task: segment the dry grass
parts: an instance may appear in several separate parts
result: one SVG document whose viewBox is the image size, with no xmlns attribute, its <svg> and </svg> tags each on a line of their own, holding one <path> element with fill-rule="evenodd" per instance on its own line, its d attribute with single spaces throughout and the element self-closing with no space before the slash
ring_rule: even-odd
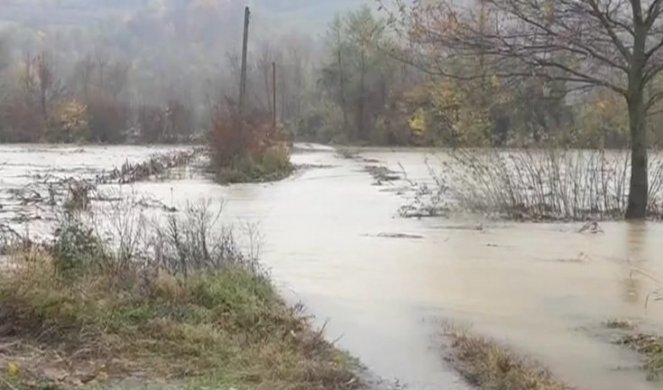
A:
<svg viewBox="0 0 663 390">
<path fill-rule="evenodd" d="M 555 379 L 551 373 L 536 362 L 519 356 L 507 348 L 491 340 L 464 332 L 451 329 L 447 334 L 452 339 L 452 353 L 450 360 L 454 366 L 470 384 L 482 390 L 569 390 L 574 388 Z"/>
</svg>

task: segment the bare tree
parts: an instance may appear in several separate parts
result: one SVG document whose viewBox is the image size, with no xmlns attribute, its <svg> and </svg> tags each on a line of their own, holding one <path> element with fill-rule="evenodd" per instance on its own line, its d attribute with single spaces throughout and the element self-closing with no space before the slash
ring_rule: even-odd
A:
<svg viewBox="0 0 663 390">
<path fill-rule="evenodd" d="M 263 83 L 265 96 L 265 102 L 264 106 L 268 108 L 272 106 L 272 97 L 271 80 L 272 62 L 274 62 L 274 57 L 269 43 L 263 42 L 261 50 L 260 55 L 257 61 L 257 67 L 261 75 Z"/>
<path fill-rule="evenodd" d="M 130 65 L 126 62 L 121 61 L 117 61 L 110 65 L 109 68 L 108 73 L 106 77 L 108 85 L 107 88 L 110 95 L 113 99 L 117 100 L 119 96 L 123 91 L 127 85 L 129 79 L 129 75 Z"/>
<path fill-rule="evenodd" d="M 36 57 L 34 61 L 35 63 L 37 76 L 39 81 L 39 100 L 42 117 L 45 122 L 48 120 L 48 109 L 47 104 L 49 95 L 54 83 L 54 76 L 52 66 L 46 54 L 42 53 Z"/>
<path fill-rule="evenodd" d="M 99 88 L 104 88 L 105 82 L 105 70 L 108 65 L 109 61 L 109 57 L 107 53 L 103 47 L 99 45 L 99 46 L 95 47 L 93 55 L 95 66 L 96 71 L 97 69 L 97 75 L 98 79 L 97 80 Z"/>
<path fill-rule="evenodd" d="M 74 73 L 72 83 L 76 85 L 80 88 L 80 93 L 82 93 L 83 98 L 87 101 L 89 97 L 90 87 L 92 83 L 92 79 L 94 70 L 96 65 L 92 58 L 92 56 L 88 55 L 75 64 L 74 69 Z"/>
<path fill-rule="evenodd" d="M 336 17 L 330 26 L 330 31 L 328 32 L 330 44 L 333 48 L 336 65 L 337 78 L 338 82 L 338 99 L 343 115 L 343 123 L 345 128 L 349 127 L 348 111 L 346 95 L 345 58 L 345 47 L 343 34 L 344 30 L 343 21 L 339 16 Z"/>
<path fill-rule="evenodd" d="M 428 70 L 444 76 L 476 78 L 482 76 L 453 72 L 447 65 L 454 56 L 481 56 L 481 61 L 490 61 L 500 69 L 495 76 L 508 77 L 539 77 L 549 80 L 561 80 L 577 87 L 595 87 L 606 88 L 622 96 L 627 102 L 632 149 L 630 190 L 626 215 L 629 220 L 646 218 L 649 190 L 648 167 L 648 144 L 646 126 L 648 112 L 663 97 L 663 93 L 653 82 L 663 69 L 663 0 L 477 0 L 482 6 L 483 18 L 487 7 L 493 21 L 491 29 L 477 22 L 476 7 L 462 7 L 451 1 L 417 1 L 413 7 L 407 7 L 400 0 L 396 0 L 402 21 L 411 42 L 425 49 L 423 59 Z"/>
</svg>

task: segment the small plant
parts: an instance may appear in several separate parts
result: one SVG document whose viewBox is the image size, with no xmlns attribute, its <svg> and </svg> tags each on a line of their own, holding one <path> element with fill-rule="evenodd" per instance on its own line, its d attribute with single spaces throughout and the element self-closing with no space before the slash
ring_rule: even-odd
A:
<svg viewBox="0 0 663 390">
<path fill-rule="evenodd" d="M 61 218 L 54 234 L 55 238 L 54 243 L 51 250 L 56 272 L 62 275 L 69 275 L 78 273 L 91 271 L 93 267 L 102 264 L 106 255 L 103 244 L 94 229 L 86 224 L 79 215 L 67 212 Z"/>
<path fill-rule="evenodd" d="M 90 194 L 94 189 L 94 185 L 82 180 L 68 179 L 67 182 L 67 194 L 63 206 L 66 212 L 70 213 L 80 211 L 88 210 L 91 203 Z M 52 191 L 49 187 L 49 203 L 54 203 L 55 196 L 50 192 Z"/>
</svg>

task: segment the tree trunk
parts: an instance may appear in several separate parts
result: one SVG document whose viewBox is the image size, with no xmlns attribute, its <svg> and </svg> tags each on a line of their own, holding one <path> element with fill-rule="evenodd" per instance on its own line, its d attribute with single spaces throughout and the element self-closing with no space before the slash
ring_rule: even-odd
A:
<svg viewBox="0 0 663 390">
<path fill-rule="evenodd" d="M 631 175 L 627 209 L 625 217 L 630 220 L 645 219 L 647 212 L 649 187 L 648 168 L 646 121 L 647 113 L 644 92 L 646 86 L 644 70 L 647 61 L 645 53 L 647 32 L 647 27 L 643 25 L 642 12 L 639 6 L 641 2 L 633 2 L 634 8 L 634 39 L 630 64 L 627 100 L 631 138 Z"/>
<path fill-rule="evenodd" d="M 45 123 L 48 121 L 47 99 L 47 92 L 44 86 L 41 86 L 40 93 L 40 108 L 42 117 Z"/>
<path fill-rule="evenodd" d="M 365 87 L 366 65 L 366 60 L 365 55 L 362 51 L 360 67 L 360 86 L 358 106 L 357 112 L 356 123 L 356 130 L 360 140 L 367 140 L 366 130 L 364 121 L 365 113 Z"/>
<path fill-rule="evenodd" d="M 346 101 L 345 88 L 344 64 L 343 61 L 343 44 L 340 29 L 337 34 L 337 42 L 338 46 L 337 53 L 337 63 L 339 75 L 339 100 L 341 107 L 343 117 L 343 121 L 344 127 L 343 131 L 346 132 L 348 131 L 349 124 Z"/>
<path fill-rule="evenodd" d="M 648 158 L 646 124 L 646 113 L 644 105 L 643 93 L 640 91 L 631 95 L 628 100 L 629 123 L 631 136 L 631 171 L 630 190 L 628 198 L 628 205 L 626 213 L 626 219 L 634 220 L 639 219 L 645 219 L 647 210 L 649 186 L 648 173 Z"/>
</svg>

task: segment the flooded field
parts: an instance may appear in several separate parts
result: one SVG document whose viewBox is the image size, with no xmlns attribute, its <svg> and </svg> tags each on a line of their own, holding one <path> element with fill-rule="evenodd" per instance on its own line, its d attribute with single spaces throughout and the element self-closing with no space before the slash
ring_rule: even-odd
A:
<svg viewBox="0 0 663 390">
<path fill-rule="evenodd" d="M 279 183 L 219 186 L 196 172 L 181 177 L 109 187 L 117 193 L 146 196 L 176 207 L 205 199 L 224 206 L 224 218 L 228 223 L 257 225 L 262 236 L 262 260 L 288 299 L 305 303 L 320 325 L 326 324 L 328 337 L 362 360 L 375 374 L 414 389 L 468 389 L 446 362 L 442 325 L 449 321 L 471 327 L 541 361 L 563 379 L 583 389 L 617 390 L 661 388 L 645 380 L 637 355 L 611 343 L 611 335 L 601 326 L 606 319 L 627 318 L 647 328 L 663 329 L 663 303 L 652 301 L 645 307 L 645 300 L 663 282 L 663 224 L 601 223 L 603 234 L 578 233 L 583 224 L 545 224 L 498 222 L 471 217 L 404 219 L 397 212 L 408 199 L 407 183 L 399 180 L 376 184 L 364 166 L 381 164 L 399 172 L 402 166 L 412 180 L 427 180 L 426 151 L 374 149 L 362 151 L 360 159 L 341 158 L 332 148 L 310 147 L 299 150 L 293 157 L 294 162 L 307 167 Z M 0 148 L 0 223 L 15 222 L 17 212 L 35 208 L 15 200 L 12 190 L 49 175 L 90 177 L 128 161 L 140 161 L 170 148 L 114 147 L 57 148 L 45 146 L 4 146 Z M 30 229 L 31 223 L 43 227 L 44 220 L 28 219 L 18 225 Z"/>
</svg>

